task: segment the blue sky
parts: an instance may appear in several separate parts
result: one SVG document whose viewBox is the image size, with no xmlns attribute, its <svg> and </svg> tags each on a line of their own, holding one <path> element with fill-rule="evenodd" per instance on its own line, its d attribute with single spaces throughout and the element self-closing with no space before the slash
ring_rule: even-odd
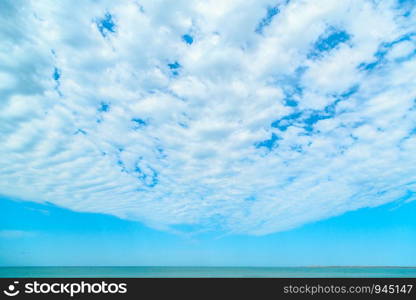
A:
<svg viewBox="0 0 416 300">
<path fill-rule="evenodd" d="M 21 265 L 37 266 L 42 265 L 62 265 L 77 266 L 81 265 L 116 266 L 153 266 L 306 266 L 329 265 L 378 265 L 415 266 L 416 233 L 416 202 L 387 204 L 381 207 L 350 212 L 338 217 L 312 223 L 290 231 L 261 236 L 237 235 L 223 235 L 213 232 L 193 236 L 173 234 L 151 229 L 137 222 L 124 220 L 103 214 L 77 213 L 51 205 L 44 205 L 1 198 L 0 211 L 1 222 L 0 239 L 0 266 Z"/>
<path fill-rule="evenodd" d="M 0 178 L 1 211 L 0 232 L 3 264 L 48 264 L 70 262 L 62 257 L 73 245 L 79 253 L 71 264 L 196 264 L 277 265 L 414 264 L 416 227 L 410 217 L 416 197 L 416 2 L 399 0 L 374 1 L 300 0 L 167 1 L 141 0 L 120 3 L 112 1 L 86 1 L 79 5 L 69 1 L 2 1 L 0 5 Z M 358 249 L 362 244 L 373 250 L 378 244 L 386 247 L 375 255 Z M 301 257 L 301 249 L 312 247 L 307 257 Z M 108 251 L 94 256 L 104 245 Z M 46 259 L 45 248 L 53 249 Z"/>
</svg>

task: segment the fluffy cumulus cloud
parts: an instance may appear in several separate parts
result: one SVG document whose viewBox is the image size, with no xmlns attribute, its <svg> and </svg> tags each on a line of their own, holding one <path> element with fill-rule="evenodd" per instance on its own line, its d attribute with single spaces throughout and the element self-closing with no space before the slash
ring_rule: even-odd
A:
<svg viewBox="0 0 416 300">
<path fill-rule="evenodd" d="M 141 222 L 162 230 L 199 232 L 209 230 L 241 234 L 265 234 L 279 231 L 365 207 L 373 207 L 394 201 L 410 201 L 416 198 L 416 13 L 414 1 L 396 0 L 320 0 L 253 0 L 163 1 L 157 0 L 117 1 L 25 1 L 7 0 L 0 3 L 0 194 L 31 201 L 47 202 L 76 211 L 103 213 Z"/>
</svg>

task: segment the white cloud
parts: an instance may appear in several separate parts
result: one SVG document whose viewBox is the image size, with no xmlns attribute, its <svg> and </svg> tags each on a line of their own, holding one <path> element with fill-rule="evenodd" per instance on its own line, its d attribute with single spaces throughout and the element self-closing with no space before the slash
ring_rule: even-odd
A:
<svg viewBox="0 0 416 300">
<path fill-rule="evenodd" d="M 36 202 L 47 201 L 77 211 L 99 212 L 144 222 L 153 227 L 168 230 L 179 224 L 188 224 L 200 229 L 217 229 L 233 233 L 264 234 L 283 230 L 364 207 L 372 207 L 397 200 L 415 190 L 416 162 L 415 122 L 416 72 L 412 40 L 396 42 L 416 31 L 416 25 L 398 9 L 395 1 L 305 1 L 265 1 L 134 1 L 122 3 L 110 1 L 85 2 L 81 5 L 68 1 L 3 2 L 0 50 L 0 93 L 3 108 L 0 112 L 0 193 Z M 255 31 L 267 14 L 267 9 L 277 5 L 279 12 L 259 33 Z M 349 39 L 328 41 L 322 40 L 332 31 L 347 32 Z M 101 33 L 97 24 L 106 18 L 108 29 Z M 191 45 L 184 40 L 185 33 L 193 37 Z"/>
</svg>

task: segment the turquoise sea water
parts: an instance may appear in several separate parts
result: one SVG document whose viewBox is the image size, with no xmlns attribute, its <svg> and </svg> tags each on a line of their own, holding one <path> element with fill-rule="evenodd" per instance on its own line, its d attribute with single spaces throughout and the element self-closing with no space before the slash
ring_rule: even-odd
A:
<svg viewBox="0 0 416 300">
<path fill-rule="evenodd" d="M 39 278 L 44 277 L 62 277 L 73 278 L 100 277 L 127 278 L 131 277 L 144 278 L 241 278 L 297 278 L 301 277 L 318 278 L 374 277 L 378 278 L 387 277 L 412 277 L 416 278 L 416 268 L 382 267 L 0 267 L 0 277 L 35 277 Z"/>
</svg>

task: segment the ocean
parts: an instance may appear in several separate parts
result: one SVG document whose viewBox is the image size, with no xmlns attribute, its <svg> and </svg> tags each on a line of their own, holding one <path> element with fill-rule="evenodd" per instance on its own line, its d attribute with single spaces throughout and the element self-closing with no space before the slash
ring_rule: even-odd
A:
<svg viewBox="0 0 416 300">
<path fill-rule="evenodd" d="M 348 278 L 353 277 L 364 278 L 368 277 L 383 278 L 387 278 L 391 277 L 396 278 L 416 278 L 416 267 L 0 267 L 0 277 L 22 278 L 27 277 L 41 278 L 44 277 L 57 278 L 61 277 L 68 278 L 92 278 L 96 277 L 103 278 Z"/>
</svg>

